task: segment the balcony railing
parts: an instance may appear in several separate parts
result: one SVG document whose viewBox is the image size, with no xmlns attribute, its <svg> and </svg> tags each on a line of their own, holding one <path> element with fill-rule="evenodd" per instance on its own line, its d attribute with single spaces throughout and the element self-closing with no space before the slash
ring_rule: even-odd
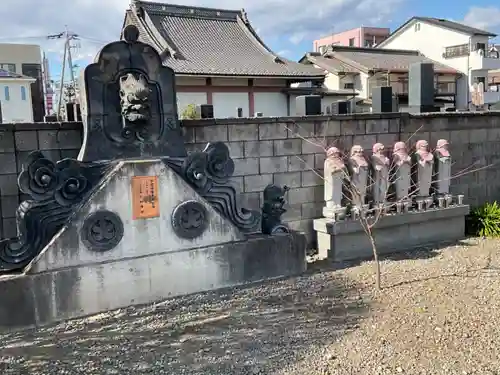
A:
<svg viewBox="0 0 500 375">
<path fill-rule="evenodd" d="M 435 85 L 435 95 L 454 95 L 456 92 L 456 82 L 436 82 Z M 392 82 L 391 86 L 393 89 L 393 94 L 408 95 L 409 91 L 409 85 L 407 81 L 402 81 L 400 82 Z M 370 98 L 371 96 L 371 92 L 374 87 L 386 86 L 386 83 L 375 82 L 371 82 L 369 85 Z"/>
<path fill-rule="evenodd" d="M 495 50 L 491 50 L 485 51 L 481 50 L 476 50 L 471 53 L 470 58 L 469 64 L 471 70 L 495 70 L 500 69 L 500 53 Z"/>
<path fill-rule="evenodd" d="M 494 45 L 489 45 L 485 43 L 477 43 L 470 46 L 468 44 L 464 44 L 445 47 L 445 51 L 443 54 L 443 58 L 447 59 L 449 58 L 453 58 L 467 56 L 473 52 L 477 52 L 475 53 L 479 54 L 481 50 L 482 55 L 486 58 L 500 58 L 499 53 L 495 51 L 491 51 Z"/>
<path fill-rule="evenodd" d="M 461 44 L 463 45 L 458 45 L 446 47 L 443 56 L 445 59 L 452 58 L 460 57 L 469 55 L 470 51 L 469 44 Z"/>
</svg>

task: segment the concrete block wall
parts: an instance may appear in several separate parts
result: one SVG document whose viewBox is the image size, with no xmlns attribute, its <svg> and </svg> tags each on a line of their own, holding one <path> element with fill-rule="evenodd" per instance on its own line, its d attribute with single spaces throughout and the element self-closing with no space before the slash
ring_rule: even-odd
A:
<svg viewBox="0 0 500 375">
<path fill-rule="evenodd" d="M 407 141 L 412 148 L 419 139 L 426 139 L 433 148 L 438 139 L 445 138 L 451 142 L 451 150 L 454 161 L 452 187 L 453 193 L 465 193 L 467 203 L 478 205 L 488 201 L 500 199 L 500 112 L 471 113 L 436 113 L 417 115 L 410 115 L 406 113 L 382 114 L 361 114 L 332 117 L 316 116 L 297 118 L 269 118 L 192 120 L 182 122 L 189 150 L 201 150 L 208 141 L 227 141 L 236 165 L 235 182 L 240 188 L 243 200 L 248 208 L 258 209 L 262 204 L 262 190 L 267 184 L 272 183 L 289 186 L 287 213 L 283 216 L 292 228 L 305 232 L 311 244 L 315 241 L 311 220 L 321 216 L 323 204 L 323 182 L 322 178 L 325 149 L 334 145 L 347 152 L 356 143 L 364 147 L 368 156 L 374 143 L 381 142 L 389 149 L 397 141 Z"/>
<path fill-rule="evenodd" d="M 80 123 L 20 123 L 16 124 L 0 124 L 0 210 L 1 214 L 0 227 L 1 238 L 12 237 L 16 235 L 16 211 L 20 202 L 26 198 L 17 188 L 17 176 L 27 155 L 31 152 L 38 149 L 42 150 L 47 157 L 54 161 L 67 157 L 76 157 L 81 146 L 82 138 L 82 127 Z"/>
<path fill-rule="evenodd" d="M 500 112 L 471 113 L 434 113 L 422 115 L 411 115 L 403 113 L 385 114 L 364 114 L 329 117 L 323 116 L 267 118 L 187 120 L 181 123 L 189 151 L 202 150 L 208 141 L 225 141 L 229 147 L 236 166 L 234 182 L 240 190 L 243 203 L 247 208 L 259 209 L 262 204 L 262 191 L 268 183 L 290 186 L 291 190 L 288 194 L 288 210 L 284 217 L 292 228 L 305 232 L 313 243 L 312 219 L 320 217 L 323 204 L 323 188 L 322 171 L 326 148 L 335 145 L 347 152 L 353 144 L 360 144 L 369 152 L 373 143 L 380 142 L 389 147 L 399 140 L 408 141 L 412 147 L 418 139 L 427 139 L 433 148 L 438 139 L 445 138 L 451 142 L 451 150 L 454 161 L 452 187 L 454 193 L 464 193 L 469 204 L 478 205 L 487 201 L 500 200 Z M 2 237 L 15 235 L 15 210 L 22 197 L 16 186 L 17 174 L 25 157 L 30 151 L 40 148 L 53 160 L 76 156 L 81 143 L 81 124 L 77 123 L 43 124 L 0 124 L 0 171 L 1 207 L 3 231 Z"/>
</svg>

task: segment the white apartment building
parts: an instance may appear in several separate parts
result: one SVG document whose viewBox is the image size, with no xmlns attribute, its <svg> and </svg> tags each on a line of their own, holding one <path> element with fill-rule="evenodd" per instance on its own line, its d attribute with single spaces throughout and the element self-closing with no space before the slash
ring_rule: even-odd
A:
<svg viewBox="0 0 500 375">
<path fill-rule="evenodd" d="M 19 75 L 33 78 L 34 80 L 30 88 L 30 93 L 28 97 L 31 102 L 31 121 L 38 122 L 44 121 L 45 109 L 43 84 L 42 65 L 42 54 L 40 46 L 27 44 L 18 44 L 2 43 L 0 46 L 0 69 Z M 4 91 L 3 93 L 0 88 L 0 100 L 5 101 Z M 27 118 L 30 116 L 26 115 L 23 117 Z"/>
<path fill-rule="evenodd" d="M 492 104 L 500 101 L 500 92 L 488 91 L 488 76 L 490 71 L 500 69 L 499 53 L 490 43 L 490 39 L 496 37 L 495 34 L 458 23 L 442 19 L 422 17 L 413 17 L 397 29 L 385 40 L 375 48 L 382 49 L 398 49 L 417 50 L 428 58 L 451 67 L 463 74 L 457 81 L 457 109 L 468 109 L 471 101 L 471 93 L 473 84 L 482 82 L 485 88 L 484 97 L 484 104 Z"/>
<path fill-rule="evenodd" d="M 33 109 L 31 97 L 31 86 L 36 80 L 33 78 L 4 70 L 0 70 L 0 107 L 1 119 L 3 123 L 29 123 L 33 122 Z"/>
<path fill-rule="evenodd" d="M 456 69 L 428 58 L 417 51 L 337 46 L 331 46 L 323 53 L 307 53 L 299 62 L 306 64 L 310 64 L 324 71 L 326 75 L 323 87 L 331 91 L 342 90 L 350 94 L 348 98 L 354 105 L 354 112 L 366 112 L 371 110 L 371 99 L 373 88 L 383 86 L 392 86 L 393 95 L 397 98 L 400 111 L 406 111 L 408 107 L 409 71 L 411 65 L 415 63 L 434 63 L 435 101 L 438 106 L 448 105 L 453 106 L 458 98 L 456 90 L 456 83 L 461 75 Z"/>
</svg>

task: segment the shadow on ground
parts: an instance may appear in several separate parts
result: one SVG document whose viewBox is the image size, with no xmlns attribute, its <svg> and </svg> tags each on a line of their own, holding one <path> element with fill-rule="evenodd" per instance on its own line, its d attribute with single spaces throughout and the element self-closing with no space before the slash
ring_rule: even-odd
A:
<svg viewBox="0 0 500 375">
<path fill-rule="evenodd" d="M 99 318 L 81 319 L 38 330 L 0 334 L 0 373 L 5 374 L 119 374 L 270 374 L 337 340 L 339 336 L 357 328 L 359 319 L 367 313 L 367 302 L 362 299 L 357 288 L 347 280 L 329 273 L 316 273 L 290 279 L 243 288 L 177 298 L 158 305 L 118 312 L 114 316 L 106 315 Z"/>
<path fill-rule="evenodd" d="M 400 252 L 384 254 L 379 254 L 379 259 L 381 262 L 386 261 L 399 261 L 406 260 L 431 259 L 440 254 L 440 250 L 452 246 L 459 246 L 464 247 L 475 246 L 467 240 L 459 240 L 451 242 L 449 241 L 430 246 L 423 246 L 418 248 Z M 329 259 L 314 261 L 309 264 L 308 271 L 310 273 L 330 271 L 340 270 L 358 266 L 364 262 L 373 260 L 373 256 L 368 258 L 350 260 L 335 262 L 333 262 Z"/>
</svg>

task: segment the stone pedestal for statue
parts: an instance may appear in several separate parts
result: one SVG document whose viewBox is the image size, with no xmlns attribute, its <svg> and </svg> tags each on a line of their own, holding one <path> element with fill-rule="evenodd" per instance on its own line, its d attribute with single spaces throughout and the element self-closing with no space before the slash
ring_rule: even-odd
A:
<svg viewBox="0 0 500 375">
<path fill-rule="evenodd" d="M 389 176 L 390 160 L 384 153 L 385 149 L 384 145 L 380 143 L 376 143 L 373 147 L 373 153 L 371 158 L 372 174 L 373 188 L 372 186 L 373 205 L 379 209 L 385 207 L 389 185 Z"/>
<path fill-rule="evenodd" d="M 348 172 L 343 160 L 342 154 L 339 149 L 335 147 L 331 147 L 327 152 L 327 156 L 324 165 L 324 193 L 325 205 L 323 209 L 323 216 L 333 220 L 341 220 L 345 218 L 346 208 L 342 206 L 343 190 L 344 182 Z"/>
<path fill-rule="evenodd" d="M 348 167 L 350 175 L 350 188 L 351 201 L 353 208 L 361 213 L 366 210 L 366 198 L 369 170 L 369 165 L 364 155 L 364 151 L 362 147 L 358 145 L 354 145 L 351 149 L 350 156 L 348 160 Z"/>
<path fill-rule="evenodd" d="M 391 168 L 392 172 L 392 182 L 394 185 L 396 204 L 396 213 L 407 212 L 411 203 L 411 198 L 412 194 L 411 187 L 411 157 L 409 156 L 405 142 L 398 142 L 393 145 L 392 164 Z"/>
<path fill-rule="evenodd" d="M 145 303 L 150 303 L 171 297 L 300 273 L 306 269 L 306 236 L 289 230 L 279 219 L 284 210 L 276 210 L 272 202 L 260 213 L 240 207 L 236 188 L 229 182 L 234 171 L 234 163 L 225 144 L 218 142 L 208 144 L 203 151 L 186 154 L 177 119 L 174 74 L 171 69 L 162 65 L 159 55 L 152 47 L 137 41 L 138 29 L 128 25 L 124 32 L 126 40 L 109 44 L 101 50 L 95 63 L 85 68 L 82 113 L 84 118 L 85 136 L 79 160 L 65 159 L 54 164 L 39 152 L 32 152 L 24 164 L 18 181 L 21 190 L 32 197 L 18 208 L 18 237 L 0 241 L 0 273 L 18 274 L 0 277 L 0 327 L 39 326 L 57 321 Z M 263 215 L 266 220 L 265 230 L 273 235 L 262 233 L 261 226 Z"/>
<path fill-rule="evenodd" d="M 448 140 L 442 139 L 437 141 L 436 149 L 434 153 L 435 167 L 435 175 L 434 179 L 435 191 L 438 197 L 438 201 L 441 199 L 439 206 L 449 206 L 452 202 L 452 197 L 450 193 L 451 173 L 451 156 L 448 149 L 449 145 Z"/>
<path fill-rule="evenodd" d="M 432 205 L 433 201 L 430 197 L 430 192 L 433 176 L 434 156 L 429 150 L 429 145 L 427 141 L 423 140 L 419 140 L 416 144 L 415 161 L 415 183 L 417 192 L 416 199 L 419 209 L 428 209 Z M 423 202 L 420 205 L 419 202 Z"/>
<path fill-rule="evenodd" d="M 374 235 L 379 254 L 397 253 L 420 248 L 424 245 L 432 245 L 441 243 L 445 241 L 455 241 L 464 237 L 465 229 L 465 216 L 469 214 L 470 206 L 457 204 L 443 209 L 403 212 L 397 215 L 390 215 L 382 216 L 378 219 Z M 357 259 L 371 259 L 373 255 L 371 244 L 359 220 L 350 220 L 334 222 L 324 218 L 314 220 L 314 229 L 317 235 L 318 252 L 327 254 L 329 260 L 336 262 Z"/>
</svg>

